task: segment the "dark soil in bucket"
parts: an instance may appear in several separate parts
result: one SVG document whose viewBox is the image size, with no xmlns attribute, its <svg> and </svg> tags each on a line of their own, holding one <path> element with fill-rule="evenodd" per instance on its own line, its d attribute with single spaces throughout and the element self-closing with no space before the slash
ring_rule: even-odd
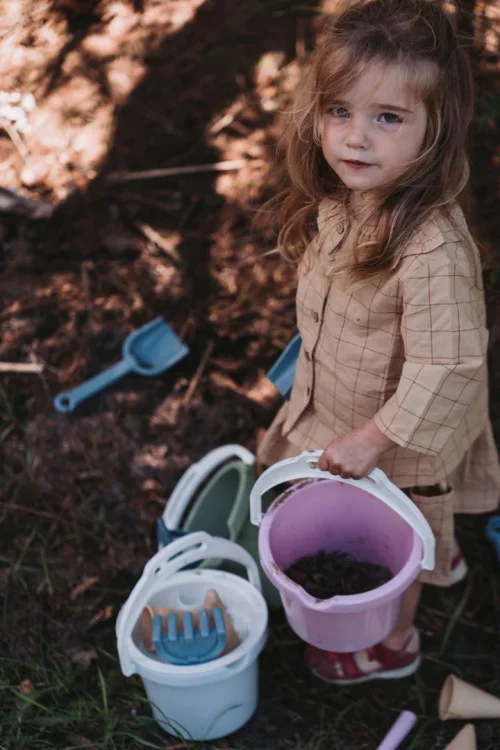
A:
<svg viewBox="0 0 500 750">
<path fill-rule="evenodd" d="M 359 560 L 348 554 L 340 551 L 329 552 L 321 551 L 314 555 L 303 557 L 292 564 L 285 572 L 290 579 L 301 586 L 312 596 L 318 599 L 326 599 L 340 595 L 354 595 L 368 592 L 388 582 L 393 577 L 389 569 L 383 566 Z"/>
</svg>

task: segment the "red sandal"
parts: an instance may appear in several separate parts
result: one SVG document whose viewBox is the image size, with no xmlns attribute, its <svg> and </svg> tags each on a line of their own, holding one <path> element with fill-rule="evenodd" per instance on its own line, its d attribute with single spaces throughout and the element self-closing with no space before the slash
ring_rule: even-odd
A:
<svg viewBox="0 0 500 750">
<path fill-rule="evenodd" d="M 421 660 L 419 632 L 415 628 L 402 649 L 397 651 L 390 649 L 382 644 L 376 645 L 368 649 L 352 653 L 336 653 L 325 651 L 309 645 L 306 651 L 306 658 L 309 669 L 318 678 L 329 683 L 339 685 L 347 685 L 358 684 L 377 679 L 397 679 L 409 676 L 418 670 Z"/>
</svg>

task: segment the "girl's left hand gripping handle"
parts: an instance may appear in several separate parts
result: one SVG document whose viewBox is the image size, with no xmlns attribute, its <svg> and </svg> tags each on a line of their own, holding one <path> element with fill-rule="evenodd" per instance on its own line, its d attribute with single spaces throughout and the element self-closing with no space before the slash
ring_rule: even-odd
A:
<svg viewBox="0 0 500 750">
<path fill-rule="evenodd" d="M 128 360 L 124 359 L 85 382 L 71 391 L 58 393 L 54 401 L 54 405 L 57 411 L 61 413 L 71 412 L 82 402 L 91 396 L 102 390 L 132 371 L 132 362 Z"/>
</svg>

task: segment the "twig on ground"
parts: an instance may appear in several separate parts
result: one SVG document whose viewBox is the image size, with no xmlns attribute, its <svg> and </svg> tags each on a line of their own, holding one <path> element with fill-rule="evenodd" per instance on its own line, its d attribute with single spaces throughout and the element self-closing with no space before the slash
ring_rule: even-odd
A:
<svg viewBox="0 0 500 750">
<path fill-rule="evenodd" d="M 8 120 L 4 118 L 0 118 L 0 126 L 3 128 L 10 138 L 15 147 L 23 159 L 24 161 L 29 156 L 29 152 L 23 140 L 19 134 L 16 129 Z"/>
<path fill-rule="evenodd" d="M 0 362 L 0 373 L 20 373 L 39 374 L 43 372 L 44 368 L 44 364 L 34 363 L 22 363 L 4 362 Z"/>
<path fill-rule="evenodd" d="M 243 99 L 234 103 L 225 114 L 210 127 L 208 131 L 211 135 L 215 135 L 232 123 L 236 116 L 242 111 L 246 104 L 246 99 Z"/>
<path fill-rule="evenodd" d="M 134 172 L 117 172 L 111 173 L 104 178 L 107 183 L 121 183 L 144 179 L 151 179 L 172 176 L 187 174 L 194 174 L 204 172 L 211 172 L 228 171 L 240 169 L 247 164 L 247 160 L 233 160 L 208 164 L 191 165 Z"/>
<path fill-rule="evenodd" d="M 190 404 L 191 400 L 200 380 L 204 370 L 211 356 L 214 347 L 214 343 L 211 339 L 207 345 L 195 374 L 191 381 L 182 401 L 182 407 L 186 408 Z"/>
<path fill-rule="evenodd" d="M 179 254 L 171 242 L 160 234 L 153 228 L 144 222 L 136 222 L 136 225 L 139 230 L 149 241 L 153 243 L 168 256 L 168 257 L 175 265 L 179 265 L 181 261 Z"/>
<path fill-rule="evenodd" d="M 6 507 L 3 515 L 2 516 L 2 521 L 4 520 L 4 516 L 6 515 L 8 511 L 15 510 L 42 517 L 52 519 L 54 514 L 49 512 L 41 511 L 37 509 L 17 504 L 18 503 L 9 503 Z"/>
</svg>

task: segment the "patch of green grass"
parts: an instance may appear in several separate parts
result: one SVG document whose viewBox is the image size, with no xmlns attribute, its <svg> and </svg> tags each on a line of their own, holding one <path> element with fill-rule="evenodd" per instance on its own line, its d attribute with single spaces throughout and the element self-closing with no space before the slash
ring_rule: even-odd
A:
<svg viewBox="0 0 500 750">
<path fill-rule="evenodd" d="M 105 748 L 109 750 L 132 750 L 136 748 L 154 748 L 158 750 L 168 747 L 168 740 L 150 716 L 149 705 L 138 679 L 122 680 L 116 663 L 106 654 L 98 653 L 98 666 L 92 665 L 85 671 L 72 663 L 71 659 L 48 646 L 43 660 L 37 658 L 17 660 L 6 657 L 0 659 L 0 749 L 5 750 L 36 750 L 44 748 L 67 750 L 71 748 Z"/>
</svg>

